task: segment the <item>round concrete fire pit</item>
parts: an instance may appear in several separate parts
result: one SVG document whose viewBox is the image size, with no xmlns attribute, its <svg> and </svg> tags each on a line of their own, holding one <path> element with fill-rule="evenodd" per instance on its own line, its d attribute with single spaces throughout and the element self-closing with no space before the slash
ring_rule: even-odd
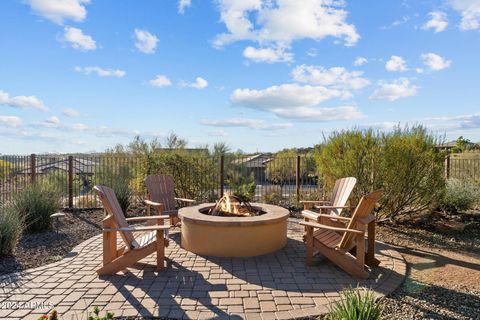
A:
<svg viewBox="0 0 480 320">
<path fill-rule="evenodd" d="M 272 205 L 256 203 L 250 204 L 256 209 L 258 209 L 266 213 L 257 216 L 249 217 L 234 217 L 212 216 L 201 212 L 207 212 L 209 208 L 216 204 L 208 203 L 195 206 L 182 208 L 179 212 L 179 216 L 182 222 L 181 231 L 181 241 L 182 247 L 191 252 L 202 255 L 225 257 L 245 257 L 262 255 L 276 251 L 284 247 L 287 242 L 287 219 L 289 215 L 289 211 L 284 208 Z"/>
</svg>

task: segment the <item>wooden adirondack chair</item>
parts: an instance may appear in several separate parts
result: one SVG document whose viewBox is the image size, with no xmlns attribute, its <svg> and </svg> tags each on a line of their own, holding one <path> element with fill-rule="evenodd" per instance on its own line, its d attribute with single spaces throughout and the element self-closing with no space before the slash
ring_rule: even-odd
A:
<svg viewBox="0 0 480 320">
<path fill-rule="evenodd" d="M 179 198 L 175 197 L 175 188 L 173 178 L 172 176 L 164 175 L 150 175 L 145 178 L 145 182 L 147 189 L 147 198 L 145 202 L 147 206 L 147 216 L 151 215 L 151 209 L 154 208 L 158 214 L 166 215 L 170 216 L 171 225 L 173 226 L 178 225 L 179 221 L 178 214 L 177 201 L 185 203 L 189 206 L 195 203 L 196 201 L 191 199 Z"/>
<path fill-rule="evenodd" d="M 306 263 L 311 265 L 314 252 L 316 250 L 321 254 L 337 265 L 342 269 L 353 276 L 366 279 L 369 274 L 364 268 L 366 256 L 367 265 L 373 266 L 378 264 L 378 260 L 374 259 L 375 218 L 372 213 L 375 205 L 381 196 L 381 191 L 376 191 L 366 196 L 362 197 L 351 218 L 326 216 L 331 219 L 340 219 L 346 223 L 346 227 L 334 227 L 330 225 L 321 224 L 313 222 L 301 222 L 306 228 Z M 368 225 L 368 250 L 365 254 L 365 230 Z"/>
<path fill-rule="evenodd" d="M 302 215 L 307 222 L 313 220 L 322 223 L 327 223 L 334 224 L 336 220 L 327 220 L 323 219 L 323 215 L 327 215 L 340 216 L 344 209 L 352 209 L 352 207 L 346 205 L 352 191 L 356 184 L 357 179 L 353 177 L 345 177 L 347 178 L 338 179 L 335 183 L 332 193 L 331 200 L 325 200 L 301 201 L 304 205 L 304 210 L 302 211 Z M 318 213 L 312 210 L 314 208 L 319 209 Z"/>
<path fill-rule="evenodd" d="M 103 221 L 103 266 L 96 271 L 100 275 L 111 275 L 123 270 L 149 255 L 156 252 L 157 256 L 157 271 L 161 271 L 165 268 L 164 264 L 165 256 L 165 246 L 168 246 L 168 241 L 165 236 L 170 226 L 164 224 L 164 220 L 170 217 L 161 215 L 156 216 L 125 218 L 124 214 L 117 199 L 113 190 L 105 186 L 97 186 L 93 187 L 97 191 L 106 212 L 106 216 Z M 156 222 L 156 225 L 142 226 L 130 226 L 128 222 L 136 222 L 138 221 L 147 221 Z M 121 248 L 117 248 L 117 232 L 119 233 L 125 245 Z M 136 237 L 133 234 L 138 232 L 141 234 Z"/>
</svg>

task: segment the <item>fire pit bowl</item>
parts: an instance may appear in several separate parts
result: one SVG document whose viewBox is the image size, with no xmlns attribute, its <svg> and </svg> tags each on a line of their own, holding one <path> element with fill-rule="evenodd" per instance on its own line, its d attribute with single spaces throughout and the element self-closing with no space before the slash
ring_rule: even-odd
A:
<svg viewBox="0 0 480 320">
<path fill-rule="evenodd" d="M 254 209 L 265 213 L 256 216 L 242 217 L 234 217 L 216 216 L 205 214 L 211 208 L 216 205 L 213 202 L 180 209 L 179 216 L 182 222 L 181 231 L 181 241 L 182 247 L 191 252 L 202 255 L 222 257 L 246 257 L 262 255 L 276 251 L 284 247 L 287 242 L 287 221 L 290 212 L 284 208 L 272 205 L 256 203 L 250 204 Z"/>
</svg>

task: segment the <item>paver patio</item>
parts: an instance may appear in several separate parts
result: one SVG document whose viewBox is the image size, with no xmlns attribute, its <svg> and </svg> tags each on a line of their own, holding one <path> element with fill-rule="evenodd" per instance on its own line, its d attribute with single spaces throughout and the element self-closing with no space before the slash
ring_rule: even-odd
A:
<svg viewBox="0 0 480 320">
<path fill-rule="evenodd" d="M 365 280 L 354 279 L 334 265 L 318 257 L 316 265 L 311 267 L 304 265 L 305 245 L 302 241 L 303 229 L 292 219 L 288 227 L 288 243 L 285 248 L 272 254 L 251 258 L 221 258 L 200 256 L 183 250 L 179 245 L 180 235 L 172 232 L 170 245 L 166 250 L 169 267 L 162 273 L 154 272 L 155 254 L 143 260 L 127 273 L 99 278 L 95 271 L 102 262 L 102 236 L 94 237 L 77 246 L 67 257 L 56 263 L 18 273 L 0 277 L 0 300 L 4 308 L 0 310 L 0 318 L 20 318 L 35 319 L 53 306 L 64 319 L 86 319 L 86 314 L 95 306 L 114 312 L 116 316 L 136 316 L 198 319 L 221 318 L 274 319 L 299 318 L 327 313 L 330 303 L 340 298 L 339 292 L 346 287 L 359 285 L 371 288 L 379 295 L 389 294 L 401 284 L 406 272 L 406 264 L 400 254 L 386 245 L 378 243 L 376 256 L 381 262 L 380 266 L 374 269 L 369 279 Z M 4 307 L 13 302 L 26 303 L 15 310 Z M 41 308 L 34 308 L 35 303 Z"/>
</svg>

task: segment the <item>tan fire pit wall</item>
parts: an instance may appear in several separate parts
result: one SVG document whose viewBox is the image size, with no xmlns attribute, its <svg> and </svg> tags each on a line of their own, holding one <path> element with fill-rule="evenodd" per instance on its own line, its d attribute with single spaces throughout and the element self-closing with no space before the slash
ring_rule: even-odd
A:
<svg viewBox="0 0 480 320">
<path fill-rule="evenodd" d="M 186 213 L 182 215 L 182 210 L 179 215 L 182 219 L 181 235 L 182 247 L 191 252 L 202 255 L 226 257 L 248 257 L 261 255 L 277 251 L 285 246 L 287 242 L 287 224 L 288 210 L 275 208 L 276 214 L 266 214 L 260 217 L 248 218 L 236 218 L 237 221 L 233 222 L 232 218 L 206 216 L 198 212 L 198 207 L 190 214 Z M 191 212 L 192 207 L 187 211 Z"/>
</svg>

